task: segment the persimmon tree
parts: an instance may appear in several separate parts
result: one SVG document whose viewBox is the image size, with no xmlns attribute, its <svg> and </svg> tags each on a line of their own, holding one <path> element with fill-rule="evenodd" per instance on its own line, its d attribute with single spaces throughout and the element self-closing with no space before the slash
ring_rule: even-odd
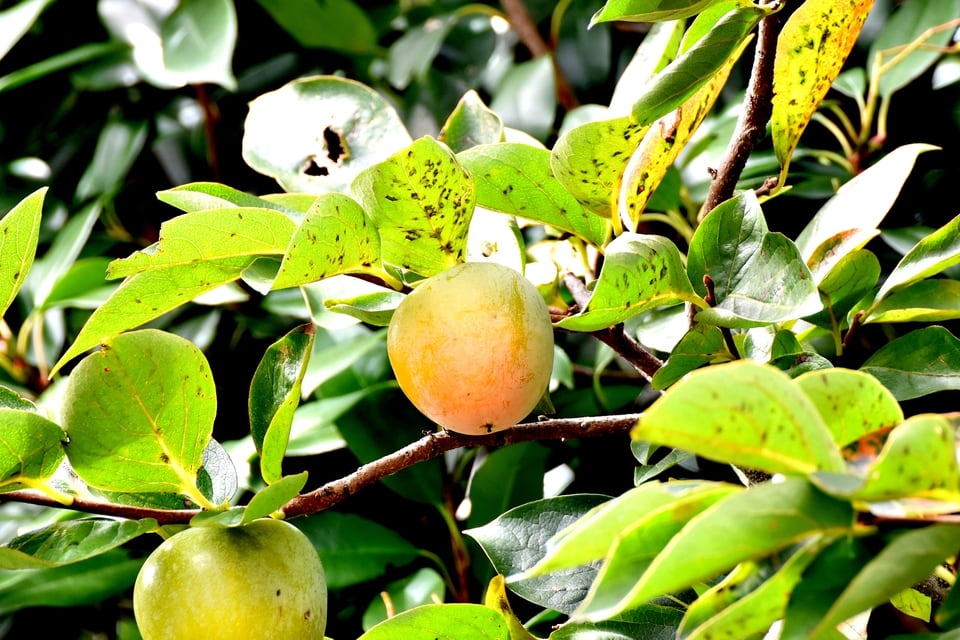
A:
<svg viewBox="0 0 960 640">
<path fill-rule="evenodd" d="M 331 595 L 327 634 L 334 638 L 582 639 L 589 638 L 870 638 L 890 616 L 907 621 L 899 627 L 949 635 L 960 625 L 960 598 L 952 589 L 960 540 L 957 446 L 960 343 L 950 324 L 960 316 L 960 215 L 932 226 L 889 226 L 888 216 L 921 162 L 952 166 L 937 133 L 893 145 L 891 114 L 905 87 L 936 74 L 940 87 L 954 86 L 960 2 L 914 0 L 878 17 L 872 0 L 608 0 L 586 16 L 565 2 L 551 9 L 549 38 L 524 4 L 466 5 L 436 14 L 379 7 L 409 21 L 378 74 L 305 73 L 257 94 L 244 115 L 238 155 L 272 190 L 208 179 L 155 189 L 165 214 L 156 236 L 124 255 L 111 254 L 137 240 L 123 230 L 117 189 L 134 158 L 106 178 L 102 169 L 149 133 L 146 124 L 115 120 L 97 142 L 100 169 L 82 176 L 75 210 L 50 234 L 50 188 L 38 185 L 0 219 L 0 282 L 7 381 L 0 391 L 0 501 L 24 524 L 1 549 L 0 613 L 10 615 L 37 606 L 87 605 L 128 594 L 147 552 L 185 527 L 284 518 L 307 534 L 322 558 Z M 475 436 L 445 430 L 419 414 L 401 393 L 387 361 L 386 334 L 393 312 L 423 281 L 468 261 L 508 265 L 534 284 L 550 310 L 554 339 L 551 385 L 536 410 L 519 426 Z M 123 53 L 143 82 L 162 90 L 194 85 L 208 121 L 215 114 L 203 85 L 238 91 L 229 63 L 238 14 L 230 1 L 181 3 L 166 16 L 150 15 L 161 57 L 121 37 L 0 77 L 0 90 L 12 91 L 50 71 Z M 499 74 L 494 92 L 464 70 L 452 105 L 427 133 L 402 97 L 445 77 L 435 66 L 444 44 L 471 30 L 488 34 L 493 53 L 521 48 L 531 54 Z M 375 59 L 380 55 L 373 19 L 344 0 L 307 9 L 264 1 L 267 13 L 302 45 Z M 597 60 L 564 57 L 572 16 L 577 34 L 643 26 L 604 101 L 578 105 L 577 90 Z M 249 324 L 265 344 L 244 380 L 227 375 L 244 352 L 214 361 L 208 349 L 222 315 L 250 308 L 259 305 Z M 48 4 L 29 0 L 0 12 L 13 46 Z M 130 608 L 120 603 L 116 636 L 137 638 Z M 98 219 L 114 236 L 108 251 L 92 232 Z M 329 20 L 350 30 L 310 30 L 310 21 Z M 369 513 L 351 506 L 376 491 Z M 226 405 L 246 424 L 224 425 Z M 342 452 L 356 469 L 327 464 Z M 45 595 L 41 585 L 72 585 Z"/>
</svg>

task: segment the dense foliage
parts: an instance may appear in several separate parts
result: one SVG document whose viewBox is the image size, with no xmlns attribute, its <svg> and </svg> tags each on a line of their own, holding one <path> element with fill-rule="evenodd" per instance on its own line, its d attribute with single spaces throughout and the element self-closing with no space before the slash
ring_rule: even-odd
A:
<svg viewBox="0 0 960 640">
<path fill-rule="evenodd" d="M 102 0 L 97 3 L 0 1 L 0 475 L 0 637 L 139 638 L 130 598 L 139 568 L 161 541 L 188 526 L 235 526 L 271 516 L 285 518 L 308 536 L 322 558 L 330 594 L 328 637 L 377 639 L 872 638 L 918 633 L 950 638 L 960 626 L 960 593 L 952 590 L 960 538 L 956 431 L 960 425 L 960 225 L 955 194 L 960 172 L 960 0 L 664 0 L 441 2 Z M 524 425 L 475 437 L 444 431 L 420 414 L 399 390 L 387 357 L 386 328 L 397 305 L 422 281 L 465 261 L 493 261 L 523 271 L 549 305 L 556 346 L 549 390 Z"/>
</svg>

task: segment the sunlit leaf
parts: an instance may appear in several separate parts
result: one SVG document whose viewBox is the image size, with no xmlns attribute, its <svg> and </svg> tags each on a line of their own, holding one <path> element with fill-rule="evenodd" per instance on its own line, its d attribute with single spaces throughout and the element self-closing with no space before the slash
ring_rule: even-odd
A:
<svg viewBox="0 0 960 640">
<path fill-rule="evenodd" d="M 48 188 L 44 187 L 35 191 L 20 202 L 0 219 L 0 317 L 9 308 L 23 284 L 33 263 L 38 242 L 43 202 Z"/>
<path fill-rule="evenodd" d="M 354 177 L 362 170 L 384 159 L 411 143 L 411 138 L 397 112 L 380 94 L 358 82 L 333 76 L 313 76 L 295 80 L 274 91 L 263 94 L 252 101 L 244 126 L 242 157 L 253 169 L 272 177 L 287 191 L 317 194 L 329 192 L 347 192 Z"/>
<path fill-rule="evenodd" d="M 613 116 L 623 116 L 629 114 L 633 104 L 642 93 L 646 82 L 676 57 L 680 43 L 685 31 L 686 20 L 679 19 L 669 21 L 652 23 L 649 30 L 641 41 L 630 61 L 620 74 L 610 100 L 608 113 Z"/>
<path fill-rule="evenodd" d="M 707 458 L 770 473 L 809 473 L 817 470 L 842 471 L 843 465 L 839 450 L 815 405 L 787 375 L 772 367 L 744 360 L 709 367 L 693 372 L 675 384 L 644 413 L 631 433 L 632 438 L 687 450 Z"/>
<path fill-rule="evenodd" d="M 71 374 L 64 398 L 62 422 L 70 438 L 67 454 L 72 467 L 83 480 L 94 487 L 115 491 L 140 492 L 144 491 L 180 493 L 192 497 L 200 504 L 207 503 L 196 488 L 204 450 L 211 436 L 217 404 L 216 391 L 209 366 L 203 354 L 195 345 L 176 335 L 151 329 L 122 334 L 106 341 L 99 351 L 82 360 Z"/>
<path fill-rule="evenodd" d="M 931 326 L 918 329 L 896 339 L 880 348 L 864 362 L 860 369 L 879 379 L 893 394 L 900 401 L 919 397 L 942 390 L 960 389 L 960 341 L 944 327 Z"/>
<path fill-rule="evenodd" d="M 209 209 L 221 209 L 232 206 L 237 207 L 274 209 L 294 214 L 298 209 L 285 206 L 274 199 L 258 197 L 222 184 L 213 182 L 192 182 L 157 192 L 157 199 L 186 213 Z M 314 196 L 310 195 L 311 202 Z"/>
<path fill-rule="evenodd" d="M 463 261 L 469 224 L 477 200 L 473 180 L 448 147 L 432 138 L 424 136 L 405 149 L 358 174 L 351 187 L 356 198 L 372 219 L 379 232 L 384 262 L 408 269 L 425 276 L 433 275 Z"/>
<path fill-rule="evenodd" d="M 797 377 L 794 382 L 807 396 L 815 406 L 838 447 L 843 447 L 870 433 L 898 425 L 903 419 L 903 412 L 893 395 L 873 377 L 863 372 L 840 368 L 833 368 L 824 370 L 812 371 Z"/>
<path fill-rule="evenodd" d="M 508 626 L 510 640 L 537 640 L 534 636 L 528 632 L 514 612 L 510 604 L 502 575 L 496 575 L 489 583 L 484 594 L 484 605 L 501 613 Z"/>
<path fill-rule="evenodd" d="M 414 608 L 423 605 L 443 602 L 446 592 L 446 585 L 442 576 L 435 570 L 431 568 L 421 568 L 410 575 L 391 582 L 378 594 L 374 598 L 363 614 L 362 623 L 364 630 L 368 630 L 376 624 L 385 620 L 394 615 Z M 389 603 L 390 611 L 386 610 Z"/>
<path fill-rule="evenodd" d="M 480 145 L 460 153 L 458 157 L 476 180 L 478 206 L 543 223 L 575 234 L 595 245 L 602 245 L 606 238 L 608 225 L 605 220 L 587 211 L 553 174 L 551 166 L 551 152 L 520 143 L 504 143 L 493 145 Z"/>
<path fill-rule="evenodd" d="M 960 263 L 960 215 L 948 223 L 917 243 L 900 261 L 884 282 L 876 296 L 876 300 L 881 301 L 888 294 L 920 280 L 936 274 L 951 266 Z"/>
<path fill-rule="evenodd" d="M 242 257 L 197 263 L 190 263 L 175 267 L 143 272 L 126 279 L 104 304 L 95 310 L 87 321 L 74 341 L 51 370 L 51 376 L 72 359 L 111 337 L 124 331 L 138 327 L 222 285 L 239 279 L 245 269 L 254 261 L 255 257 Z"/>
<path fill-rule="evenodd" d="M 289 475 L 274 481 L 268 486 L 258 491 L 249 501 L 244 509 L 242 522 L 250 522 L 258 518 L 270 516 L 280 509 L 288 502 L 298 495 L 305 485 L 308 477 L 307 471 L 294 475 Z"/>
<path fill-rule="evenodd" d="M 26 34 L 42 12 L 53 0 L 24 0 L 0 12 L 0 59 L 2 59 L 6 54 L 22 36 Z"/>
<path fill-rule="evenodd" d="M 894 322 L 942 322 L 960 317 L 960 281 L 944 279 L 932 279 L 916 282 L 887 295 L 879 304 L 872 306 L 870 312 L 861 322 L 865 323 Z"/>
<path fill-rule="evenodd" d="M 301 392 L 301 386 L 313 345 L 315 332 L 312 323 L 295 328 L 268 348 L 255 371 L 251 384 L 248 404 L 251 426 L 251 433 L 259 455 L 261 475 L 268 485 L 282 478 L 282 463 L 290 433 L 294 412 L 299 404 Z"/>
<path fill-rule="evenodd" d="M 359 640 L 395 640 L 399 638 L 430 638 L 434 640 L 512 640 L 506 621 L 499 612 L 482 605 L 472 604 L 428 604 L 403 612 L 376 625 L 360 636 Z"/>
<path fill-rule="evenodd" d="M 587 305 L 578 314 L 559 321 L 556 326 L 575 331 L 592 331 L 612 326 L 646 310 L 686 302 L 703 305 L 702 301 L 694 292 L 686 275 L 678 248 L 668 239 L 661 236 L 627 233 L 619 236 L 608 245 L 600 275 Z"/>
<path fill-rule="evenodd" d="M 807 0 L 789 17 L 778 38 L 774 67 L 774 80 L 771 123 L 771 133 L 776 156 L 781 165 L 781 187 L 784 183 L 792 155 L 804 130 L 842 68 L 859 35 L 862 27 L 873 4 L 873 0 Z"/>
<path fill-rule="evenodd" d="M 591 24 L 616 20 L 646 22 L 654 22 L 680 19 L 692 16 L 702 11 L 711 5 L 723 0 L 608 0 L 593 18 Z"/>
<path fill-rule="evenodd" d="M 830 498 L 801 478 L 789 478 L 782 482 L 760 484 L 722 499 L 695 516 L 672 538 L 638 577 L 632 565 L 617 567 L 618 555 L 614 549 L 604 570 L 609 580 L 615 580 L 630 588 L 619 594 L 615 591 L 602 600 L 588 598 L 574 616 L 578 618 L 597 619 L 616 614 L 647 602 L 656 597 L 676 592 L 717 576 L 744 561 L 759 559 L 810 537 L 825 533 L 843 534 L 852 531 L 855 514 L 848 502 Z M 600 588 L 598 581 L 591 593 Z"/>
<path fill-rule="evenodd" d="M 349 273 L 365 273 L 393 281 L 382 266 L 380 237 L 372 222 L 357 202 L 348 196 L 335 193 L 319 195 L 293 235 L 272 285 L 275 290 L 320 280 L 335 275 Z"/>
<path fill-rule="evenodd" d="M 657 370 L 652 379 L 652 387 L 659 389 L 665 389 L 680 379 L 689 372 L 706 364 L 725 361 L 733 359 L 725 342 L 721 331 L 718 327 L 700 323 L 689 330 L 677 344 L 662 367 Z"/>
</svg>

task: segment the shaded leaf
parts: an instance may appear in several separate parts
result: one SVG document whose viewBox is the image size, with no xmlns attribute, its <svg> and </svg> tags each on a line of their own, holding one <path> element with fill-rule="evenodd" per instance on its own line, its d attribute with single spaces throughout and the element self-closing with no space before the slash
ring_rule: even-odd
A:
<svg viewBox="0 0 960 640">
<path fill-rule="evenodd" d="M 745 360 L 698 369 L 675 384 L 644 413 L 630 434 L 633 439 L 652 442 L 692 452 L 707 458 L 770 473 L 810 473 L 817 470 L 842 471 L 843 465 L 839 450 L 815 405 L 786 374 L 772 367 Z"/>
<path fill-rule="evenodd" d="M 771 133 L 776 156 L 781 165 L 780 186 L 784 186 L 791 157 L 805 128 L 832 84 L 839 74 L 861 31 L 874 0 L 807 0 L 789 17 L 778 38 L 775 58 L 771 124 Z"/>
<path fill-rule="evenodd" d="M 551 536 L 570 525 L 593 507 L 606 500 L 605 496 L 578 494 L 540 500 L 513 508 L 484 526 L 468 529 L 464 533 L 477 541 L 497 571 L 504 575 L 518 574 L 535 565 L 545 554 L 545 545 Z M 546 576 L 511 582 L 509 588 L 522 597 L 542 606 L 566 613 L 573 611 L 583 598 L 596 573 L 596 569 L 591 567 L 578 567 Z"/>
<path fill-rule="evenodd" d="M 119 189 L 145 144 L 148 134 L 147 122 L 120 120 L 117 116 L 108 121 L 100 132 L 93 158 L 81 177 L 77 185 L 75 198 L 80 201 L 103 195 L 109 196 Z"/>
<path fill-rule="evenodd" d="M 479 145 L 461 153 L 457 156 L 473 176 L 476 183 L 478 205 L 483 207 L 535 221 L 576 234 L 594 245 L 602 245 L 607 237 L 608 223 L 587 211 L 553 174 L 551 167 L 551 152 L 520 143 L 509 143 Z"/>
<path fill-rule="evenodd" d="M 663 366 L 656 371 L 651 382 L 652 386 L 657 389 L 665 389 L 679 380 L 688 373 L 706 364 L 727 361 L 733 358 L 728 349 L 721 331 L 718 327 L 705 324 L 697 324 L 685 334 L 678 343 Z"/>
<path fill-rule="evenodd" d="M 299 404 L 302 384 L 314 342 L 315 330 L 312 324 L 299 325 L 268 347 L 255 372 L 251 383 L 248 404 L 252 436 L 260 458 L 260 470 L 265 483 L 270 484 L 282 478 L 282 463 L 290 433 L 294 412 Z"/>
<path fill-rule="evenodd" d="M 600 274 L 587 305 L 577 314 L 556 322 L 557 326 L 574 331 L 592 331 L 609 327 L 647 310 L 688 301 L 699 306 L 705 304 L 694 292 L 687 277 L 679 251 L 666 237 L 625 232 L 608 245 Z"/>
<path fill-rule="evenodd" d="M 326 0 L 322 3 L 304 3 L 297 0 L 257 0 L 263 9 L 299 43 L 307 48 L 331 49 L 337 51 L 351 53 L 369 53 L 376 49 L 376 32 L 369 16 L 359 5 L 351 0 Z"/>
<path fill-rule="evenodd" d="M 683 614 L 682 609 L 656 604 L 650 604 L 635 608 L 621 616 L 616 616 L 611 619 L 595 622 L 568 621 L 550 634 L 550 640 L 622 640 L 634 640 L 639 637 L 648 640 L 674 640 Z"/>
<path fill-rule="evenodd" d="M 960 547 L 960 526 L 949 524 L 937 524 L 916 530 L 908 531 L 897 536 L 881 551 L 868 561 L 838 596 L 812 633 L 820 632 L 888 600 L 902 590 L 912 586 L 927 576 L 939 564 L 954 556 Z"/>
<path fill-rule="evenodd" d="M 5 547 L 0 548 L 0 569 L 20 569 L 71 564 L 93 557 L 122 545 L 157 528 L 157 522 L 150 518 L 139 520 L 117 520 L 101 518 L 86 518 L 56 523 L 44 528 L 26 533 L 13 538 Z"/>
<path fill-rule="evenodd" d="M 360 172 L 352 184 L 351 189 L 364 210 L 368 212 L 379 232 L 384 262 L 408 269 L 424 276 L 433 275 L 463 261 L 469 224 L 476 201 L 473 179 L 446 146 L 430 137 L 423 137 L 388 159 Z"/>
<path fill-rule="evenodd" d="M 866 360 L 860 369 L 879 379 L 900 402 L 939 391 L 951 389 L 960 389 L 960 341 L 944 327 L 931 326 L 918 329 L 896 339 L 882 347 Z"/>
<path fill-rule="evenodd" d="M 24 0 L 0 12 L 0 59 L 26 34 L 42 12 L 53 0 Z"/>
<path fill-rule="evenodd" d="M 245 123 L 242 150 L 243 159 L 253 169 L 276 179 L 286 191 L 317 194 L 329 192 L 347 192 L 352 181 L 360 171 L 385 159 L 411 143 L 411 138 L 398 114 L 380 94 L 358 82 L 337 77 L 320 75 L 297 79 L 274 91 L 260 95 L 251 102 Z"/>
<path fill-rule="evenodd" d="M 444 143 L 456 153 L 481 144 L 495 144 L 503 141 L 504 135 L 504 129 L 502 121 L 499 115 L 486 106 L 475 90 L 468 90 L 460 100 L 445 122 L 438 136 L 438 140 Z"/>
<path fill-rule="evenodd" d="M 25 410 L 17 408 L 0 408 L 0 482 L 0 491 L 6 491 L 27 488 L 49 491 L 44 484 L 57 471 L 64 456 L 63 446 L 67 439 L 61 427 L 30 409 Z"/>
<path fill-rule="evenodd" d="M 697 21 L 708 20 L 708 25 L 699 25 L 699 29 L 707 29 L 706 33 L 691 44 L 688 35 L 684 41 L 685 50 L 647 83 L 643 92 L 633 104 L 631 114 L 634 121 L 642 125 L 648 125 L 686 102 L 717 73 L 726 76 L 721 70 L 731 59 L 738 58 L 746 41 L 766 11 L 761 7 L 746 2 L 746 8 L 736 8 L 720 16 L 717 21 L 711 13 L 701 13 L 690 30 L 697 28 Z"/>
<path fill-rule="evenodd" d="M 204 451 L 211 436 L 217 404 L 215 387 L 208 363 L 200 350 L 182 337 L 152 329 L 122 334 L 107 341 L 98 350 L 79 363 L 72 373 L 64 397 L 62 422 L 70 438 L 67 454 L 72 467 L 83 480 L 94 487 L 114 491 L 141 492 L 146 491 L 180 493 L 193 499 L 197 504 L 208 505 L 197 486 Z"/>
</svg>

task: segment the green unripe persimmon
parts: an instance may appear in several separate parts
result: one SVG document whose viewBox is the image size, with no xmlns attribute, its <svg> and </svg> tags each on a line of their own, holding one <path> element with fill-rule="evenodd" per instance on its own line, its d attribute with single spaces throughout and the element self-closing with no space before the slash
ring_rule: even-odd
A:
<svg viewBox="0 0 960 640">
<path fill-rule="evenodd" d="M 323 640 L 327 616 L 327 589 L 323 568 L 317 552 L 305 534 L 289 523 L 273 519 L 261 519 L 236 527 L 206 526 L 193 527 L 174 534 L 153 551 L 142 566 L 134 586 L 134 614 L 143 640 Z"/>
<path fill-rule="evenodd" d="M 457 265 L 420 283 L 397 307 L 389 325 L 387 343 L 389 359 L 399 386 L 419 411 L 446 429 L 470 435 L 477 435 L 512 426 L 530 414 L 547 391 L 552 371 L 554 347 L 552 324 L 546 304 L 535 286 L 516 270 L 496 263 L 469 262 Z"/>
</svg>

